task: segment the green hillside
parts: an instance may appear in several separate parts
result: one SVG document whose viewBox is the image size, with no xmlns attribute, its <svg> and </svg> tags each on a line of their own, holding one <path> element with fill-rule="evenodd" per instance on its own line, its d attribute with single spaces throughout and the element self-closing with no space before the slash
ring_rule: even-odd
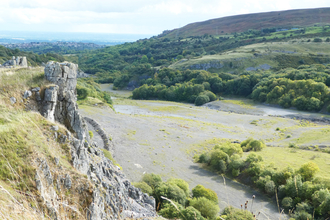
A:
<svg viewBox="0 0 330 220">
<path fill-rule="evenodd" d="M 250 14 L 231 16 L 193 23 L 187 25 L 181 28 L 173 30 L 166 34 L 165 37 L 172 38 L 194 36 L 201 36 L 205 34 L 212 35 L 218 35 L 239 32 L 244 32 L 249 30 L 276 29 L 286 29 L 306 27 L 316 25 L 325 25 L 330 23 L 330 8 L 317 8 L 315 9 L 306 9 L 282 11 Z"/>
</svg>

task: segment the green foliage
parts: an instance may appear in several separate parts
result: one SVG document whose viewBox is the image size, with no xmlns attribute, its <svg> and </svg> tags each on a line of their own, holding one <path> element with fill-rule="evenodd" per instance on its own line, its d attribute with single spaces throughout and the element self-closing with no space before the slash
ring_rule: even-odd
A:
<svg viewBox="0 0 330 220">
<path fill-rule="evenodd" d="M 199 184 L 194 188 L 192 190 L 193 198 L 205 197 L 206 198 L 211 201 L 212 201 L 217 204 L 218 204 L 218 197 L 216 193 L 213 190 L 206 188 L 203 186 Z"/>
<path fill-rule="evenodd" d="M 255 219 L 252 214 L 252 213 L 247 210 L 243 210 L 235 208 L 231 206 L 229 206 L 225 208 L 222 213 L 222 217 L 227 220 L 253 220 Z"/>
<path fill-rule="evenodd" d="M 184 191 L 187 198 L 189 195 L 189 184 L 185 181 L 181 179 L 171 178 L 167 181 L 167 182 L 171 184 L 175 184 L 176 185 Z"/>
<path fill-rule="evenodd" d="M 134 186 L 141 189 L 143 193 L 147 193 L 148 195 L 152 195 L 153 191 L 152 189 L 147 183 L 143 182 L 136 182 L 131 184 L 135 185 Z"/>
<path fill-rule="evenodd" d="M 51 60 L 54 61 L 62 62 L 65 61 L 64 57 L 61 55 L 60 55 L 53 53 L 47 53 L 39 55 L 31 52 L 27 52 L 21 51 L 17 49 L 11 50 L 13 49 L 6 48 L 0 45 L 0 62 L 1 60 L 6 61 L 12 59 L 12 56 L 26 56 L 28 63 L 28 65 L 37 66 L 42 64 L 43 62 L 46 63 Z"/>
<path fill-rule="evenodd" d="M 103 152 L 105 157 L 109 159 L 111 161 L 112 161 L 113 164 L 121 168 L 121 166 L 116 162 L 112 156 L 111 152 L 107 151 L 109 150 L 103 149 L 102 150 Z"/>
<path fill-rule="evenodd" d="M 184 191 L 185 190 L 183 190 L 175 184 L 166 182 L 163 182 L 158 185 L 157 186 L 154 191 L 154 194 L 156 198 L 160 203 L 161 199 L 161 195 L 162 196 L 177 202 L 182 205 L 184 205 L 186 201 L 186 195 Z"/>
<path fill-rule="evenodd" d="M 209 97 L 205 95 L 201 95 L 197 96 L 197 97 L 195 101 L 195 105 L 197 106 L 200 106 L 210 101 Z"/>
<path fill-rule="evenodd" d="M 217 215 L 220 210 L 218 205 L 212 201 L 204 197 L 197 197 L 199 198 L 194 198 L 191 200 L 190 200 L 189 204 L 200 212 L 203 217 L 210 219 L 215 219 Z"/>
<path fill-rule="evenodd" d="M 142 178 L 142 181 L 148 184 L 153 190 L 161 183 L 162 183 L 162 179 L 160 175 L 152 174 L 154 173 L 148 174 L 149 173 L 145 174 L 144 174 Z"/>
<path fill-rule="evenodd" d="M 90 138 L 91 139 L 92 139 L 94 135 L 92 131 L 88 131 Z"/>
<path fill-rule="evenodd" d="M 188 206 L 187 208 L 182 210 L 181 212 L 184 217 L 185 220 L 204 220 L 203 216 L 202 216 L 200 211 L 199 211 L 193 207 L 192 206 Z"/>
<path fill-rule="evenodd" d="M 253 151 L 261 151 L 262 149 L 266 147 L 263 141 L 252 139 L 254 138 L 250 138 L 246 140 L 241 143 L 241 148 L 242 146 L 243 151 L 247 152 L 252 150 Z"/>
<path fill-rule="evenodd" d="M 89 97 L 95 98 L 100 100 L 110 105 L 111 107 L 112 103 L 112 100 L 110 94 L 107 92 L 102 92 L 100 88 L 99 84 L 96 83 L 93 78 L 79 78 L 77 82 L 77 92 L 78 100 L 84 101 L 85 100 Z"/>
<path fill-rule="evenodd" d="M 319 168 L 314 162 L 310 161 L 302 165 L 298 172 L 300 173 L 303 179 L 307 180 L 311 180 L 320 169 Z"/>
</svg>

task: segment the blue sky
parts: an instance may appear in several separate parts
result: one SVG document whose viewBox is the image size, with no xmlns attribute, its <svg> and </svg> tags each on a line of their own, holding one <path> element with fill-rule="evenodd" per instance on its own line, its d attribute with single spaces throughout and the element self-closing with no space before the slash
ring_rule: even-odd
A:
<svg viewBox="0 0 330 220">
<path fill-rule="evenodd" d="M 114 33 L 127 34 L 145 34 L 156 35 L 160 33 L 164 30 L 169 30 L 183 26 L 189 23 L 227 16 L 250 13 L 306 8 L 330 7 L 330 0 L 220 0 L 101 0 L 103 1 L 92 0 L 0 0 L 0 30 L 23 31 L 70 32 Z"/>
</svg>

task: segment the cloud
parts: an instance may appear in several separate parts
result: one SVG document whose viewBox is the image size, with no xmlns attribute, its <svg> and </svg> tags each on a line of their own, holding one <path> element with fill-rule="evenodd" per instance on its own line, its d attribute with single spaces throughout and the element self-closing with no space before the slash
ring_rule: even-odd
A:
<svg viewBox="0 0 330 220">
<path fill-rule="evenodd" d="M 159 0 L 109 0 L 105 1 L 85 0 L 8 0 L 1 0 L 0 15 L 0 22 L 2 22 L 2 30 L 12 30 L 16 28 L 21 30 L 62 31 L 117 33 L 158 34 L 164 30 L 177 28 L 185 25 L 189 23 L 227 16 L 245 13 L 251 13 L 272 11 L 297 8 L 320 7 L 329 6 L 329 0 L 316 0 L 312 2 L 309 0 L 278 0 L 274 1 L 256 0 Z"/>
</svg>

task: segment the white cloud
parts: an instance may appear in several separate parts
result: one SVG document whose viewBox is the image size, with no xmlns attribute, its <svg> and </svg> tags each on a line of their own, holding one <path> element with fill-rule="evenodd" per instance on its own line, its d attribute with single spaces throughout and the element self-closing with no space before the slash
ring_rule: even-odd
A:
<svg viewBox="0 0 330 220">
<path fill-rule="evenodd" d="M 86 0 L 9 0 L 1 0 L 0 14 L 1 30 L 6 30 L 22 29 L 20 30 L 61 31 L 123 33 L 152 34 L 158 34 L 167 29 L 173 29 L 194 22 L 232 15 L 280 10 L 299 8 L 304 8 L 323 7 L 330 6 L 329 0 L 317 0 L 313 1 L 307 0 L 272 0 L 268 1 L 262 0 L 162 0 L 108 0 L 104 1 Z"/>
</svg>

